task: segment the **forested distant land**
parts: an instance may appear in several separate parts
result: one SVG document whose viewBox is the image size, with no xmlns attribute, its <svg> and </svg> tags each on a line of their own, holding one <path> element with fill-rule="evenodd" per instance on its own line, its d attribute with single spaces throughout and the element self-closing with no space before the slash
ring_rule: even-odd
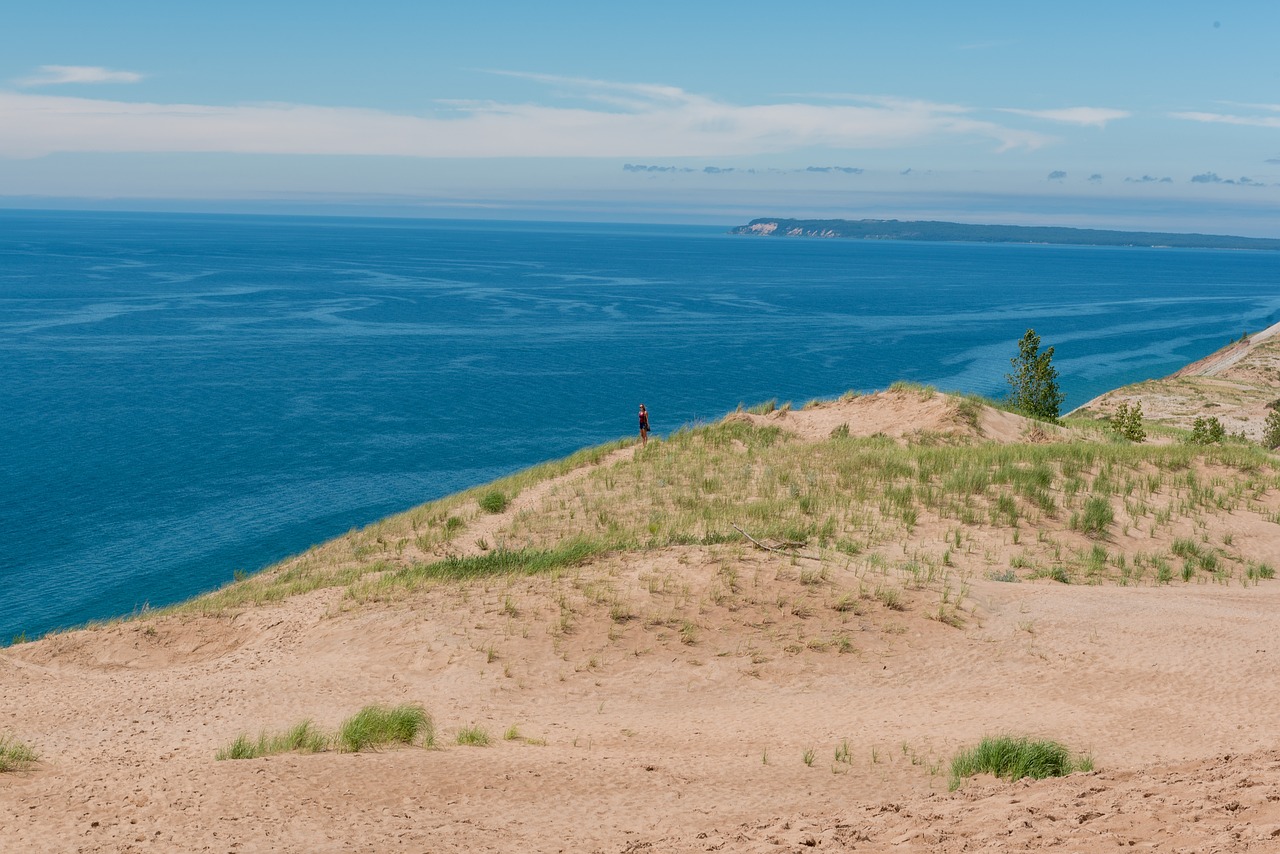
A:
<svg viewBox="0 0 1280 854">
<path fill-rule="evenodd" d="M 1009 243 L 1110 246 L 1280 250 L 1280 239 L 1198 234 L 1119 231 L 1060 227 L 967 224 L 941 221 L 855 220 L 832 219 L 828 220 L 760 218 L 731 230 L 731 234 L 916 241 Z"/>
</svg>

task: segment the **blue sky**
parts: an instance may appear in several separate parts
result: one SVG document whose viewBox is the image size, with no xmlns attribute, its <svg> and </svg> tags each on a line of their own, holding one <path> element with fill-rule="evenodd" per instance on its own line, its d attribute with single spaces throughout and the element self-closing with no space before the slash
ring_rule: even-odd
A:
<svg viewBox="0 0 1280 854">
<path fill-rule="evenodd" d="M 1280 180 L 1280 4 L 1257 2 L 808 2 L 499 3 L 297 2 L 42 2 L 10 4 L 0 36 L 0 205 L 274 210 L 735 224 L 757 215 L 927 218 L 1280 235 Z"/>
</svg>

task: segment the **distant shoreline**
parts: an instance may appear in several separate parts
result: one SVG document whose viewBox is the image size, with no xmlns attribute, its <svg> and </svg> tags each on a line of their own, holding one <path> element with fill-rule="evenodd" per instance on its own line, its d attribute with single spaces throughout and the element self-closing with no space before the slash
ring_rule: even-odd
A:
<svg viewBox="0 0 1280 854">
<path fill-rule="evenodd" d="M 1194 248 L 1280 251 L 1280 239 L 1185 233 L 1136 232 L 1047 226 L 1024 226 L 969 224 L 938 221 L 926 221 L 758 218 L 745 225 L 732 228 L 729 233 L 738 235 L 941 242 L 969 242 L 1166 248 Z"/>
</svg>

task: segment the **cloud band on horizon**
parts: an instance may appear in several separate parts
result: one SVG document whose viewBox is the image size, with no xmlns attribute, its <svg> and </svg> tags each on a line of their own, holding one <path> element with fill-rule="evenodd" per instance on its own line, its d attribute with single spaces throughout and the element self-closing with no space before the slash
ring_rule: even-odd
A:
<svg viewBox="0 0 1280 854">
<path fill-rule="evenodd" d="M 16 81 L 17 85 L 24 87 L 33 87 L 53 85 L 78 84 L 135 83 L 143 80 L 143 75 L 137 72 L 113 70 L 97 66 L 41 65 L 36 73 Z"/>
<path fill-rule="evenodd" d="M 33 157 L 56 152 L 185 152 L 376 155 L 449 158 L 528 157 L 686 157 L 772 154 L 804 148 L 865 149 L 905 147 L 948 139 L 964 144 L 993 144 L 996 152 L 1038 149 L 1056 140 L 1048 134 L 977 117 L 975 108 L 877 96 L 846 96 L 856 103 L 820 104 L 795 101 L 754 105 L 733 104 L 666 86 L 618 83 L 503 72 L 572 91 L 581 103 L 572 106 L 443 100 L 435 113 L 416 115 L 369 109 L 290 104 L 211 105 L 150 103 L 0 91 L 0 156 Z M 1072 108 L 1062 111 L 1007 111 L 1039 120 L 1090 124 L 1122 117 L 1119 111 Z"/>
</svg>

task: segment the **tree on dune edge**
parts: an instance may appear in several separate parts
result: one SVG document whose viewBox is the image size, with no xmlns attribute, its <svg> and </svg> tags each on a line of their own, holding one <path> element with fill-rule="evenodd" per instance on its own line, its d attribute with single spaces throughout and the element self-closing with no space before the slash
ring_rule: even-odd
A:
<svg viewBox="0 0 1280 854">
<path fill-rule="evenodd" d="M 1039 419 L 1056 422 L 1065 396 L 1059 389 L 1057 369 L 1052 366 L 1053 346 L 1040 351 L 1040 338 L 1032 329 L 1028 329 L 1018 343 L 1019 355 L 1011 359 L 1012 372 L 1005 376 L 1011 389 L 1008 401 L 1011 408 L 1025 415 Z"/>
</svg>

